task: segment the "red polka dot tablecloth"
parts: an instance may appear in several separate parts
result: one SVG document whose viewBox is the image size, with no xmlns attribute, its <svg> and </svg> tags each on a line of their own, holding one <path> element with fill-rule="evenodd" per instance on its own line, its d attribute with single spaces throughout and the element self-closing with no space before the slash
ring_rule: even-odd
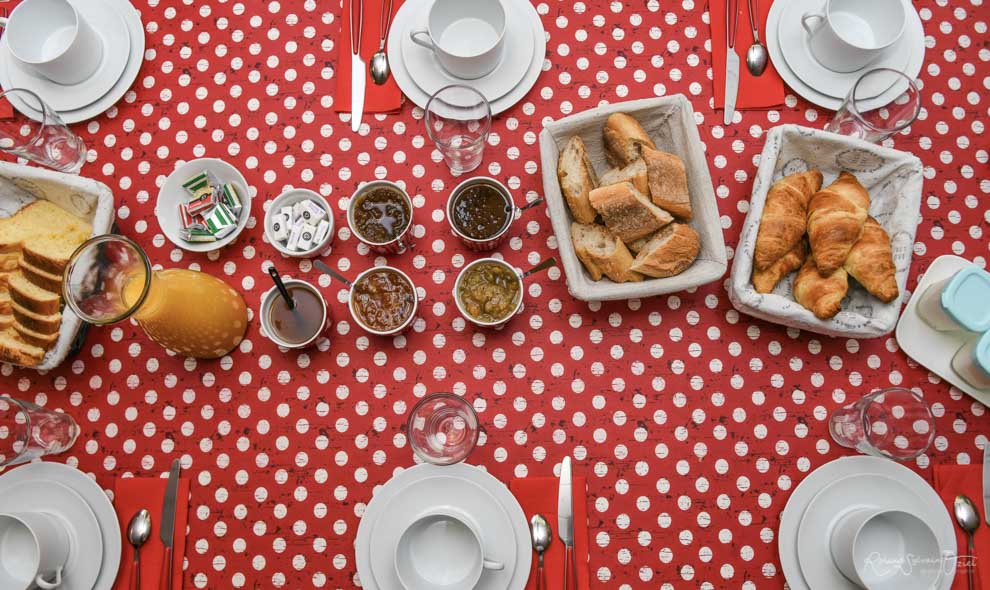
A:
<svg viewBox="0 0 990 590">
<path fill-rule="evenodd" d="M 724 279 L 691 292 L 627 302 L 585 303 L 571 299 L 558 268 L 527 283 L 525 312 L 501 331 L 480 331 L 464 324 L 449 296 L 457 270 L 474 257 L 449 234 L 442 208 L 455 183 L 425 135 L 422 111 L 407 102 L 397 114 L 367 116 L 358 134 L 332 109 L 340 3 L 311 1 L 143 0 L 138 3 L 148 39 L 143 68 L 130 93 L 106 114 L 76 127 L 92 151 L 82 174 L 109 184 L 115 194 L 119 229 L 145 247 L 156 265 L 202 269 L 225 279 L 256 309 L 272 261 L 282 273 L 320 282 L 336 319 L 329 339 L 302 353 L 283 353 L 260 335 L 256 317 L 239 349 L 219 361 L 199 362 L 169 356 L 131 323 L 91 330 L 82 352 L 48 375 L 2 366 L 0 391 L 72 413 L 84 431 L 74 449 L 57 460 L 78 466 L 110 491 L 117 476 L 163 474 L 176 457 L 193 483 L 185 567 L 186 588 L 348 588 L 358 583 L 352 543 L 372 489 L 414 461 L 403 432 L 407 413 L 419 396 L 449 390 L 472 400 L 485 428 L 472 460 L 501 479 L 550 475 L 568 453 L 587 477 L 593 588 L 784 588 L 775 542 L 779 515 L 791 490 L 813 469 L 844 454 L 828 437 L 825 420 L 832 409 L 875 388 L 897 385 L 921 388 L 934 407 L 938 433 L 933 449 L 912 465 L 929 479 L 931 463 L 974 463 L 990 432 L 987 409 L 903 355 L 892 336 L 869 340 L 834 339 L 784 328 L 737 313 L 729 304 Z M 564 2 L 536 3 L 549 38 L 542 77 L 525 99 L 495 119 L 481 172 L 504 181 L 521 201 L 542 193 L 537 137 L 545 122 L 609 102 L 683 92 L 692 101 L 708 156 L 728 249 L 736 247 L 766 129 L 785 122 L 821 127 L 831 114 L 789 94 L 778 110 L 747 111 L 729 128 L 712 108 L 711 59 L 707 7 L 702 1 Z M 921 77 L 926 108 L 910 132 L 887 143 L 919 155 L 925 166 L 925 190 L 909 288 L 938 255 L 954 253 L 987 265 L 990 212 L 987 133 L 990 48 L 986 44 L 989 11 L 982 1 L 919 0 L 928 51 Z M 349 320 L 344 289 L 304 261 L 283 258 L 262 240 L 263 204 L 290 186 L 316 189 L 337 208 L 338 233 L 323 261 L 349 276 L 386 259 L 368 255 L 344 225 L 344 205 L 358 182 L 385 178 L 404 183 L 415 200 L 415 251 L 387 259 L 412 275 L 423 296 L 414 330 L 394 340 L 368 337 Z M 158 188 L 178 162 L 202 156 L 221 157 L 243 171 L 256 197 L 247 229 L 232 246 L 208 255 L 184 252 L 165 240 L 152 213 Z M 527 212 L 500 254 L 522 268 L 555 253 L 556 244 L 544 209 Z"/>
</svg>

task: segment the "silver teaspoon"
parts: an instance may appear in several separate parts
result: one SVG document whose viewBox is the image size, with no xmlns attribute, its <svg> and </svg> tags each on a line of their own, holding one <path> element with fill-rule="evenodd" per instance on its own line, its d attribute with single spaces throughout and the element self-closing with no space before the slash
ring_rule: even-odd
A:
<svg viewBox="0 0 990 590">
<path fill-rule="evenodd" d="M 955 498 L 954 505 L 954 513 L 956 521 L 962 530 L 967 533 L 968 539 L 968 548 L 967 553 L 969 557 L 969 564 L 967 570 L 967 583 L 969 590 L 975 590 L 973 569 L 974 543 L 974 533 L 980 525 L 980 520 L 978 510 L 972 501 L 966 495 L 959 495 Z"/>
<path fill-rule="evenodd" d="M 538 560 L 535 581 L 535 586 L 536 590 L 542 590 L 545 588 L 544 579 L 544 553 L 552 541 L 552 531 L 549 523 L 543 515 L 535 514 L 531 519 L 530 524 L 533 548 L 537 553 Z"/>
<path fill-rule="evenodd" d="M 383 2 L 379 21 L 380 45 L 378 50 L 372 57 L 369 63 L 370 76 L 375 84 L 380 85 L 384 84 L 388 79 L 390 72 L 387 55 L 385 51 L 385 45 L 390 27 L 393 2 L 390 0 L 386 3 Z"/>
<path fill-rule="evenodd" d="M 127 529 L 127 539 L 134 549 L 133 567 L 131 572 L 129 588 L 136 590 L 140 588 L 140 560 L 139 553 L 140 549 L 150 537 L 152 526 L 151 517 L 149 511 L 145 509 L 140 509 L 132 518 Z"/>
<path fill-rule="evenodd" d="M 748 11 L 754 42 L 748 49 L 746 55 L 746 62 L 747 68 L 751 74 L 758 77 L 765 71 L 768 63 L 768 53 L 767 49 L 760 40 L 758 32 L 758 27 L 754 5 L 759 0 L 747 0 Z"/>
</svg>

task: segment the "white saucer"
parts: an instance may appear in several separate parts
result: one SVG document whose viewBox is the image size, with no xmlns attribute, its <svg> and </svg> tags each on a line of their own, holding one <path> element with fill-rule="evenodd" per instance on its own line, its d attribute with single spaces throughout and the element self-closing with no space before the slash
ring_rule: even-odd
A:
<svg viewBox="0 0 990 590">
<path fill-rule="evenodd" d="M 398 21 L 406 25 L 401 33 L 401 47 L 402 57 L 406 70 L 417 86 L 429 95 L 446 86 L 453 84 L 465 84 L 482 93 L 490 103 L 505 95 L 518 85 L 525 76 L 534 58 L 535 39 L 526 23 L 527 15 L 516 5 L 507 5 L 507 24 L 501 61 L 492 72 L 480 78 L 469 80 L 460 79 L 445 71 L 432 51 L 413 42 L 408 33 L 412 27 L 425 24 L 425 18 L 428 13 L 427 7 L 433 0 L 423 1 L 421 22 L 409 21 Z"/>
<path fill-rule="evenodd" d="M 781 26 L 782 15 L 788 2 L 780 2 L 772 3 L 767 19 L 766 32 L 766 43 L 772 62 L 784 81 L 795 93 L 812 103 L 827 109 L 836 110 L 841 106 L 843 99 L 827 95 L 813 88 L 802 80 L 789 66 L 782 53 L 778 31 Z M 913 6 L 906 0 L 907 21 L 904 36 L 914 41 L 905 51 L 910 51 L 910 57 L 903 72 L 913 80 L 921 70 L 925 55 L 924 32 L 921 20 Z M 879 108 L 895 100 L 904 90 L 903 84 L 896 84 L 874 98 L 864 101 L 863 106 L 868 110 Z M 842 97 L 852 88 L 851 82 Z M 795 27 L 800 28 L 800 23 L 794 23 Z"/>
<path fill-rule="evenodd" d="M 778 41 L 781 52 L 791 71 L 807 85 L 828 96 L 843 99 L 865 70 L 877 68 L 888 68 L 904 72 L 911 56 L 911 47 L 924 43 L 923 32 L 920 39 L 916 37 L 917 30 L 907 26 L 904 33 L 896 43 L 885 51 L 881 57 L 861 70 L 848 73 L 841 73 L 828 69 L 813 56 L 809 44 L 810 37 L 800 24 L 801 15 L 820 7 L 820 0 L 793 0 L 785 3 L 778 25 Z M 897 82 L 904 79 L 893 74 L 883 77 L 871 77 L 872 84 L 862 86 L 857 93 L 864 98 L 872 98 L 881 94 Z"/>
<path fill-rule="evenodd" d="M 21 66 L 12 56 L 7 43 L 0 43 L 0 60 L 7 62 L 5 89 L 9 80 L 10 87 L 27 89 L 36 93 L 50 106 L 57 111 L 68 111 L 89 105 L 107 93 L 121 77 L 127 64 L 131 42 L 126 23 L 123 16 L 109 6 L 105 0 L 73 0 L 72 4 L 93 28 L 102 40 L 104 49 L 101 63 L 91 77 L 81 82 L 71 85 L 58 84 Z"/>
<path fill-rule="evenodd" d="M 68 557 L 62 573 L 62 590 L 91 590 L 99 577 L 103 548 L 100 526 L 93 512 L 84 500 L 70 488 L 56 482 L 36 480 L 22 482 L 3 489 L 0 499 L 0 512 L 45 512 L 60 518 L 68 534 L 70 545 Z"/>
<path fill-rule="evenodd" d="M 114 106 L 128 91 L 136 78 L 143 63 L 145 46 L 144 28 L 139 13 L 128 0 L 102 0 L 108 9 L 120 15 L 126 24 L 129 35 L 129 49 L 126 65 L 122 74 L 105 94 L 97 98 L 91 103 L 72 110 L 58 111 L 65 124 L 71 124 L 92 119 Z M 40 120 L 41 114 L 15 97 L 11 97 L 11 103 L 22 114 L 36 121 Z M 0 63 L 0 88 L 11 88 L 10 69 L 10 59 L 5 65 Z M 43 99 L 48 99 L 42 94 Z"/>
<path fill-rule="evenodd" d="M 841 478 L 828 485 L 810 501 L 800 522 L 797 543 L 798 558 L 801 570 L 811 590 L 860 590 L 858 586 L 842 574 L 833 561 L 828 546 L 830 535 L 839 518 L 854 509 L 882 507 L 886 509 L 900 510 L 914 514 L 924 521 L 935 533 L 942 551 L 953 547 L 951 558 L 955 556 L 955 534 L 950 522 L 946 528 L 945 519 L 939 517 L 946 512 L 941 502 L 937 506 L 927 502 L 896 479 L 871 473 L 862 473 Z M 949 589 L 952 579 L 951 575 L 946 579 L 941 579 L 938 588 Z M 918 567 L 931 567 L 935 564 L 919 564 Z"/>
<path fill-rule="evenodd" d="M 91 590 L 110 590 L 113 586 L 119 568 L 121 555 L 121 535 L 119 522 L 111 502 L 99 485 L 82 472 L 62 464 L 51 462 L 37 462 L 13 468 L 0 475 L 0 497 L 4 497 L 7 490 L 20 483 L 58 483 L 70 489 L 83 499 L 97 520 L 102 540 L 102 562 L 99 568 L 99 575 Z"/>
<path fill-rule="evenodd" d="M 917 362 L 986 406 L 990 406 L 990 390 L 982 390 L 970 385 L 955 372 L 951 365 L 951 360 L 955 352 L 964 344 L 966 337 L 964 332 L 940 332 L 933 329 L 917 314 L 917 299 L 929 285 L 952 275 L 957 271 L 973 264 L 964 258 L 952 255 L 943 255 L 934 260 L 919 281 L 897 324 L 895 335 L 898 344 L 905 353 Z"/>
<path fill-rule="evenodd" d="M 528 522 L 522 508 L 506 486 L 482 469 L 464 463 L 442 467 L 423 464 L 404 470 L 376 490 L 374 497 L 368 504 L 359 525 L 355 541 L 355 558 L 361 585 L 366 590 L 392 590 L 399 587 L 386 585 L 376 579 L 372 571 L 371 562 L 380 548 L 377 537 L 373 539 L 373 532 L 393 498 L 404 498 L 405 489 L 419 481 L 436 477 L 457 478 L 476 484 L 498 500 L 502 510 L 507 513 L 515 541 L 516 551 L 514 573 L 507 585 L 500 586 L 497 590 L 523 590 L 529 577 L 532 560 Z M 454 499 L 444 490 L 435 492 L 433 500 L 435 504 L 447 503 Z M 493 577 L 486 573 L 476 590 L 495 590 L 485 582 Z M 391 561 L 392 553 L 388 551 L 387 556 Z M 372 556 L 372 547 L 376 553 Z"/>
<path fill-rule="evenodd" d="M 408 36 L 408 30 L 412 22 L 418 22 L 420 16 L 432 0 L 409 0 L 400 7 L 393 21 L 397 26 L 393 26 L 389 34 L 388 45 L 388 58 L 394 78 L 404 95 L 421 108 L 425 108 L 431 94 L 419 87 L 407 67 L 403 55 L 403 38 Z M 522 15 L 529 22 L 533 43 L 533 54 L 527 70 L 521 81 L 494 101 L 490 101 L 493 116 L 508 109 L 524 98 L 535 84 L 541 73 L 546 52 L 546 36 L 541 19 L 534 6 L 527 0 L 506 0 L 506 4 L 513 14 Z M 404 27 L 401 23 L 409 23 Z M 472 86 L 473 80 L 467 84 Z M 519 24 L 520 29 L 526 28 Z"/>
<path fill-rule="evenodd" d="M 500 571 L 485 570 L 477 585 L 478 589 L 506 589 L 515 574 L 517 549 L 511 520 L 499 501 L 479 485 L 463 478 L 439 475 L 417 481 L 405 487 L 400 494 L 389 501 L 371 531 L 372 544 L 371 561 L 372 572 L 377 583 L 386 588 L 400 588 L 401 584 L 394 566 L 394 554 L 396 545 L 403 532 L 428 509 L 437 507 L 438 502 L 470 515 L 475 521 L 483 543 L 485 559 L 502 562 L 506 567 Z"/>
</svg>

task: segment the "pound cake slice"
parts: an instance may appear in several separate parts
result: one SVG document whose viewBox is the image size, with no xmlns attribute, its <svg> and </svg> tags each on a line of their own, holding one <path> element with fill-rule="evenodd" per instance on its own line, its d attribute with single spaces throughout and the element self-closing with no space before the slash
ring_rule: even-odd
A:
<svg viewBox="0 0 990 590">
<path fill-rule="evenodd" d="M 43 359 L 45 354 L 45 350 L 37 346 L 24 342 L 18 338 L 17 332 L 12 328 L 0 329 L 0 361 L 11 362 L 19 365 L 30 366 L 38 365 Z"/>
<path fill-rule="evenodd" d="M 62 289 L 62 274 L 49 272 L 39 268 L 22 258 L 19 260 L 19 267 L 23 275 L 32 283 L 44 289 L 57 293 L 61 293 Z"/>
<path fill-rule="evenodd" d="M 15 330 L 23 342 L 36 346 L 46 350 L 52 346 L 57 340 L 59 335 L 57 331 L 52 334 L 46 334 L 35 331 L 22 325 L 15 317 L 13 324 Z"/>
<path fill-rule="evenodd" d="M 14 302 L 31 311 L 41 315 L 50 315 L 60 311 L 60 295 L 37 286 L 26 279 L 19 271 L 10 275 L 9 280 L 9 287 L 11 298 Z"/>
<path fill-rule="evenodd" d="M 12 315 L 17 322 L 26 328 L 42 334 L 57 334 L 60 328 L 62 316 L 59 312 L 48 315 L 39 314 L 31 311 L 16 303 L 12 303 Z"/>
</svg>

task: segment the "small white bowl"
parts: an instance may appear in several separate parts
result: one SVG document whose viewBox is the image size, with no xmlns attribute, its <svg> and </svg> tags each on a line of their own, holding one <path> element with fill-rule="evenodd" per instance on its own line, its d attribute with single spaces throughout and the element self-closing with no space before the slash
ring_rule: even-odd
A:
<svg viewBox="0 0 990 590">
<path fill-rule="evenodd" d="M 277 287 L 273 286 L 262 295 L 259 312 L 263 334 L 278 346 L 287 349 L 303 349 L 312 346 L 325 333 L 328 323 L 332 321 L 330 310 L 325 299 L 317 286 L 302 280 L 283 277 L 283 282 L 286 287 L 300 286 L 309 290 L 316 294 L 322 303 L 323 313 L 320 328 L 307 341 L 296 343 L 288 342 L 279 337 L 271 325 L 270 318 L 270 309 L 275 299 L 281 297 Z"/>
<path fill-rule="evenodd" d="M 213 158 L 201 158 L 189 161 L 177 167 L 166 179 L 159 192 L 155 208 L 155 213 L 162 231 L 171 242 L 184 250 L 196 252 L 206 252 L 216 250 L 234 242 L 246 226 L 250 215 L 251 203 L 250 188 L 242 174 L 234 167 L 222 160 Z M 205 170 L 224 183 L 233 183 L 242 201 L 242 208 L 235 231 L 222 239 L 212 242 L 187 242 L 179 235 L 182 227 L 179 205 L 189 200 L 190 194 L 181 186 L 185 181 Z"/>
<path fill-rule="evenodd" d="M 314 191 L 306 189 L 294 188 L 285 191 L 275 198 L 265 213 L 264 222 L 264 231 L 266 239 L 276 250 L 287 256 L 301 258 L 313 257 L 328 246 L 332 242 L 335 232 L 335 224 L 333 211 L 326 199 Z M 272 217 L 280 211 L 282 207 L 290 206 L 307 199 L 314 201 L 327 212 L 327 217 L 330 227 L 326 237 L 318 244 L 307 250 L 290 250 L 273 238 Z"/>
</svg>

